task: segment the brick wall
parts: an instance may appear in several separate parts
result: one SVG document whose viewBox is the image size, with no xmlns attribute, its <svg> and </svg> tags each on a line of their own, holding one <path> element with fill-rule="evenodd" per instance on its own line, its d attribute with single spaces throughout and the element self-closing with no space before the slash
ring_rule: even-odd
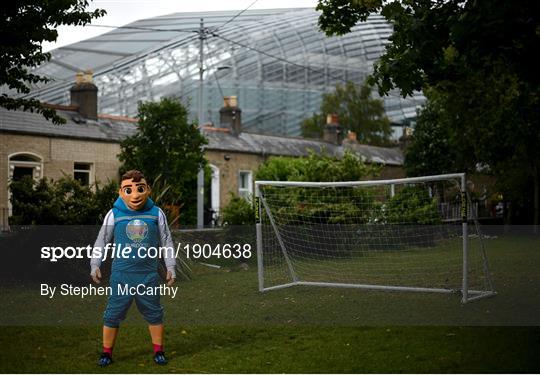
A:
<svg viewBox="0 0 540 375">
<path fill-rule="evenodd" d="M 0 185 L 0 210 L 8 208 L 8 156 L 14 153 L 27 152 L 39 155 L 43 161 L 43 167 L 42 176 L 53 179 L 60 179 L 65 174 L 73 176 L 73 162 L 92 163 L 95 180 L 105 182 L 109 179 L 118 179 L 118 172 L 119 162 L 116 157 L 120 151 L 119 144 L 113 143 L 68 139 L 52 138 L 28 135 L 19 135 L 3 133 L 0 137 Z M 219 169 L 220 179 L 220 207 L 224 207 L 230 200 L 230 191 L 238 195 L 239 187 L 239 171 L 244 170 L 252 171 L 254 182 L 256 169 L 265 159 L 262 155 L 244 153 L 207 150 L 206 156 L 210 163 Z M 385 166 L 381 172 L 379 179 L 401 178 L 405 176 L 403 168 L 398 166 Z"/>
<path fill-rule="evenodd" d="M 120 150 L 119 144 L 114 143 L 41 137 L 41 136 L 10 134 L 2 133 L 0 137 L 1 146 L 0 153 L 0 209 L 8 207 L 8 186 L 9 168 L 8 159 L 10 154 L 26 152 L 39 156 L 42 160 L 42 177 L 53 179 L 60 179 L 65 174 L 73 176 L 74 162 L 91 163 L 93 168 L 92 173 L 94 181 L 106 182 L 110 179 L 118 179 L 118 171 L 119 163 L 116 157 Z"/>
<path fill-rule="evenodd" d="M 253 181 L 255 181 L 255 173 L 259 166 L 266 158 L 259 154 L 235 153 L 231 152 L 211 151 L 207 151 L 206 155 L 209 163 L 219 168 L 220 176 L 220 206 L 223 207 L 230 201 L 230 196 L 229 191 L 238 194 L 239 185 L 238 176 L 240 170 L 251 170 L 253 173 Z M 380 175 L 376 179 L 386 179 L 405 178 L 405 173 L 404 168 L 400 166 L 386 166 L 382 168 Z M 226 160 L 226 155 L 229 160 Z"/>
<path fill-rule="evenodd" d="M 223 207 L 230 201 L 230 196 L 229 192 L 233 192 L 238 195 L 239 183 L 239 171 L 244 170 L 251 170 L 253 174 L 253 182 L 255 178 L 255 173 L 258 167 L 264 160 L 263 155 L 253 154 L 228 152 L 214 151 L 210 150 L 206 152 L 206 156 L 210 164 L 219 168 L 220 178 L 220 206 Z"/>
</svg>

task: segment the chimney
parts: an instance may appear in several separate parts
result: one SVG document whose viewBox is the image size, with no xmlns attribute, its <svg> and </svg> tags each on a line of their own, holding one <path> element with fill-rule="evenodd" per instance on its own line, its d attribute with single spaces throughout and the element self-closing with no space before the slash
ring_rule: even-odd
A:
<svg viewBox="0 0 540 375">
<path fill-rule="evenodd" d="M 220 111 L 220 126 L 222 127 L 229 128 L 234 136 L 238 136 L 242 131 L 241 126 L 241 109 L 238 107 L 237 98 L 236 96 L 224 96 L 224 104 Z"/>
<path fill-rule="evenodd" d="M 97 112 L 97 97 L 98 87 L 93 83 L 92 74 L 93 74 L 91 70 L 87 70 L 86 72 L 80 72 L 76 74 L 76 83 L 70 88 L 71 100 L 71 105 L 76 105 L 79 107 L 78 112 L 85 118 L 97 120 L 98 117 Z"/>
<path fill-rule="evenodd" d="M 346 140 L 350 143 L 358 143 L 357 138 L 357 133 L 352 131 L 348 131 L 346 138 Z"/>
<path fill-rule="evenodd" d="M 399 147 L 403 150 L 407 149 L 407 147 L 411 144 L 414 131 L 415 130 L 411 127 L 407 126 L 403 126 L 403 133 L 401 137 L 399 139 Z"/>
<path fill-rule="evenodd" d="M 337 145 L 341 144 L 341 131 L 339 123 L 337 114 L 327 114 L 327 122 L 324 128 L 323 135 L 323 140 L 330 143 Z"/>
</svg>

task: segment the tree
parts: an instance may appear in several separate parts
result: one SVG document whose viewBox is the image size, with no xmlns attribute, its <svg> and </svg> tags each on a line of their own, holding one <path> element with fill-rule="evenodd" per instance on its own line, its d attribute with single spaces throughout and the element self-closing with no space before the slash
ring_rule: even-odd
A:
<svg viewBox="0 0 540 375">
<path fill-rule="evenodd" d="M 538 207 L 534 200 L 538 196 L 533 187 L 539 185 L 534 171 L 538 168 L 538 145 L 540 145 L 537 124 L 530 112 L 533 107 L 539 108 L 538 96 L 522 94 L 528 89 L 513 73 L 499 67 L 496 74 L 471 74 L 468 80 L 454 83 L 461 89 L 444 93 L 440 90 L 427 90 L 428 101 L 419 113 L 418 121 L 411 146 L 406 151 L 405 163 L 408 173 L 416 174 L 428 174 L 460 171 L 475 172 L 478 164 L 483 166 L 483 173 L 491 174 L 495 179 L 495 188 L 502 194 L 505 201 L 510 203 L 506 217 L 507 223 L 517 210 L 530 219 L 534 214 L 532 207 Z M 469 97 L 460 92 L 475 92 L 482 97 L 472 103 Z"/>
<path fill-rule="evenodd" d="M 125 139 L 120 145 L 121 149 L 119 159 L 122 163 L 120 173 L 133 169 L 139 169 L 144 173 L 151 185 L 158 179 L 161 185 L 165 184 L 169 187 L 166 192 L 162 194 L 161 202 L 168 204 L 182 204 L 180 220 L 182 224 L 192 224 L 195 218 L 194 209 L 196 202 L 196 181 L 199 168 L 205 166 L 207 162 L 204 158 L 203 147 L 207 142 L 205 138 L 199 131 L 196 125 L 188 122 L 188 109 L 177 100 L 169 98 L 164 98 L 157 102 L 138 103 L 138 128 L 136 134 Z"/>
<path fill-rule="evenodd" d="M 1 9 L 0 36 L 1 47 L 0 56 L 0 86 L 4 86 L 18 94 L 28 94 L 32 84 L 49 82 L 49 78 L 32 73 L 31 69 L 50 59 L 51 55 L 42 51 L 42 42 L 55 42 L 59 33 L 54 29 L 61 25 L 86 25 L 93 19 L 103 16 L 106 12 L 100 9 L 89 12 L 85 10 L 90 3 L 86 0 L 15 0 L 4 2 Z M 44 106 L 36 99 L 30 99 L 3 93 L 0 97 L 0 106 L 10 110 L 22 109 L 41 113 L 46 118 L 58 124 L 65 123 L 64 119 L 56 114 L 55 110 Z"/>
<path fill-rule="evenodd" d="M 374 145 L 385 145 L 389 144 L 389 137 L 391 134 L 390 121 L 386 116 L 384 110 L 383 101 L 379 99 L 373 99 L 371 96 L 371 87 L 366 84 L 358 86 L 351 82 L 348 82 L 344 85 L 337 85 L 334 93 L 323 94 L 323 100 L 320 107 L 320 113 L 316 113 L 310 118 L 305 120 L 302 124 L 302 133 L 304 137 L 317 138 L 322 138 L 324 128 L 327 114 L 338 114 L 340 124 L 345 131 L 349 130 L 357 133 L 358 140 L 362 143 Z"/>
<path fill-rule="evenodd" d="M 459 144 L 455 139 L 454 134 L 446 117 L 447 113 L 444 107 L 445 101 L 441 99 L 437 92 L 429 91 L 425 93 L 428 98 L 426 105 L 419 111 L 416 123 L 410 144 L 406 150 L 404 164 L 407 176 L 420 176 L 459 172 L 463 172 L 471 167 L 464 158 L 466 155 L 461 155 Z"/>
<path fill-rule="evenodd" d="M 319 21 L 320 28 L 330 35 L 342 35 L 349 32 L 358 21 L 365 21 L 369 14 L 379 12 L 393 25 L 394 31 L 385 52 L 374 66 L 375 70 L 370 81 L 377 84 L 383 94 L 395 87 L 399 88 L 404 95 L 409 95 L 415 90 L 466 77 L 473 70 L 482 69 L 497 61 L 504 60 L 507 66 L 516 71 L 523 80 L 533 83 L 539 83 L 540 73 L 535 69 L 536 51 L 540 36 L 539 32 L 540 6 L 538 2 L 527 0 L 508 1 L 502 0 L 489 1 L 457 0 L 442 1 L 416 0 L 399 1 L 367 0 L 319 0 L 317 9 L 322 11 Z"/>
<path fill-rule="evenodd" d="M 525 0 L 509 2 L 504 0 L 486 1 L 461 0 L 435 1 L 418 0 L 396 1 L 370 0 L 319 0 L 318 9 L 323 12 L 319 20 L 320 27 L 328 34 L 345 34 L 359 21 L 365 20 L 371 12 L 379 12 L 393 25 L 394 30 L 385 52 L 374 66 L 374 71 L 368 82 L 376 84 L 382 95 L 397 87 L 403 96 L 410 95 L 416 90 L 436 90 L 438 97 L 438 117 L 448 126 L 454 146 L 466 153 L 469 167 L 480 163 L 488 166 L 497 179 L 497 183 L 507 197 L 520 196 L 530 191 L 528 185 L 534 185 L 532 200 L 535 206 L 534 223 L 539 224 L 540 178 L 540 104 L 540 72 L 535 68 L 537 50 L 540 40 L 540 2 Z M 509 176 L 516 176 L 514 183 L 508 184 Z M 518 179 L 515 171 L 520 171 Z"/>
</svg>

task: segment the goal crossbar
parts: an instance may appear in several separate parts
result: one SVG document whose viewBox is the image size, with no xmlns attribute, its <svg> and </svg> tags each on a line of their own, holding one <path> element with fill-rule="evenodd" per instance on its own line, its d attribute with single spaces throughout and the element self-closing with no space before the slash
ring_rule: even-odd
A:
<svg viewBox="0 0 540 375">
<path fill-rule="evenodd" d="M 465 173 L 455 173 L 453 174 L 448 174 L 428 176 L 395 179 L 379 180 L 354 181 L 332 182 L 314 182 L 292 181 L 265 181 L 263 180 L 255 181 L 256 187 L 264 185 L 269 186 L 285 186 L 308 187 L 342 187 L 365 186 L 390 185 L 410 184 L 424 182 L 449 180 L 452 179 L 465 179 Z"/>
</svg>

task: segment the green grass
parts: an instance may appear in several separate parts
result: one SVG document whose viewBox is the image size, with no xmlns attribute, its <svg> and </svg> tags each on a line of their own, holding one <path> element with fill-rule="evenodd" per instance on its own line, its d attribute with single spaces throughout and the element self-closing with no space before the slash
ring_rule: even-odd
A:
<svg viewBox="0 0 540 375">
<path fill-rule="evenodd" d="M 269 372 L 276 373 L 322 372 L 331 373 L 413 372 L 418 373 L 475 373 L 479 372 L 504 373 L 538 372 L 539 329 L 528 328 L 392 327 L 349 327 L 345 328 L 317 327 L 304 328 L 296 327 L 264 329 L 229 327 L 201 327 L 190 329 L 169 325 L 166 339 L 170 362 L 167 367 L 158 367 L 151 362 L 149 340 L 143 327 L 126 326 L 122 329 L 114 355 L 116 362 L 105 370 L 96 367 L 98 327 L 30 327 L 22 329 L 18 327 L 6 327 L 2 328 L 0 360 L 2 372 L 109 372 L 124 373 L 128 372 L 251 373 Z"/>
<path fill-rule="evenodd" d="M 56 297 L 50 300 L 40 296 L 37 285 L 3 287 L 1 291 L 4 303 L 0 317 L 0 372 L 273 372 L 328 372 L 332 373 L 361 372 L 539 372 L 537 354 L 540 350 L 540 330 L 537 326 L 540 322 L 540 240 L 528 237 L 490 239 L 487 246 L 498 293 L 496 297 L 461 306 L 458 295 L 382 292 L 348 289 L 295 287 L 266 293 L 258 293 L 256 269 L 241 271 L 195 267 L 194 281 L 181 283 L 178 298 L 161 298 L 165 307 L 167 324 L 166 347 L 171 363 L 166 367 L 157 367 L 151 361 L 149 337 L 143 321 L 134 307 L 122 328 L 115 351 L 115 363 L 104 371 L 95 366 L 100 346 L 100 327 L 105 298 Z"/>
</svg>

